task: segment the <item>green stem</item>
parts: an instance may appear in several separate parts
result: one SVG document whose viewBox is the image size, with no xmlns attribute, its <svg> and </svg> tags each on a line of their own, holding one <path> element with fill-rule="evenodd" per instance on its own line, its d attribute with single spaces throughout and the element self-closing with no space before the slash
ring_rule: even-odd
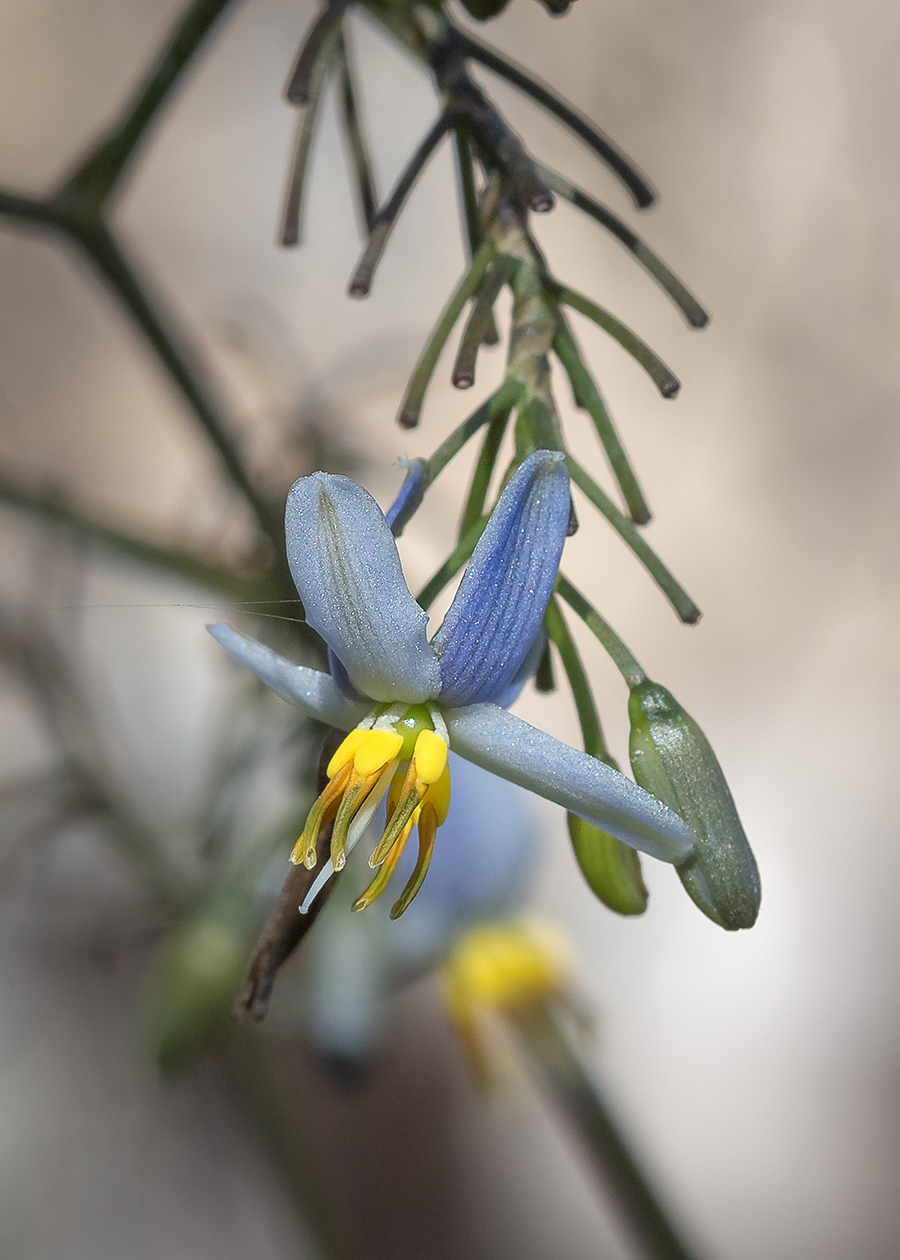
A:
<svg viewBox="0 0 900 1260">
<path fill-rule="evenodd" d="M 143 84 L 126 107 L 120 120 L 67 181 L 67 188 L 76 189 L 98 208 L 119 180 L 127 163 L 131 160 L 148 126 L 164 103 L 212 26 L 232 0 L 196 0 L 177 22 L 160 50 Z"/>
<path fill-rule="evenodd" d="M 399 178 L 387 202 L 375 215 L 368 242 L 349 286 L 349 295 L 359 298 L 367 296 L 371 288 L 375 271 L 405 201 L 420 174 L 450 126 L 447 114 L 443 112 L 416 151 Z"/>
<path fill-rule="evenodd" d="M 427 610 L 441 592 L 469 559 L 490 518 L 489 514 L 485 514 L 470 527 L 462 537 L 457 545 L 434 575 L 417 596 L 417 601 L 422 608 Z"/>
<path fill-rule="evenodd" d="M 454 145 L 460 194 L 466 227 L 470 257 L 474 257 L 481 245 L 482 233 L 474 168 L 467 120 L 460 118 L 454 126 Z"/>
<path fill-rule="evenodd" d="M 623 514 L 587 472 L 572 456 L 568 454 L 566 462 L 573 482 L 607 519 L 651 575 L 672 605 L 681 620 L 689 624 L 696 624 L 702 614 L 669 570 L 643 538 L 631 520 Z"/>
<path fill-rule="evenodd" d="M 339 42 L 340 28 L 331 27 L 324 45 L 311 68 L 309 83 L 301 105 L 295 134 L 294 153 L 285 199 L 280 242 L 287 247 L 297 246 L 302 238 L 302 204 L 309 158 L 316 129 L 323 90 L 330 73 L 339 57 L 340 47 Z"/>
<path fill-rule="evenodd" d="M 483 442 L 461 518 L 458 538 L 463 538 L 482 516 L 488 491 L 502 442 L 512 410 L 521 396 L 522 388 L 520 382 L 507 379 L 511 387 L 503 406 L 498 408 L 492 417 Z"/>
<path fill-rule="evenodd" d="M 557 117 L 584 142 L 614 171 L 631 193 L 637 205 L 642 208 L 651 205 L 655 199 L 655 193 L 650 184 L 637 168 L 606 135 L 593 125 L 587 118 L 558 96 L 547 86 L 510 60 L 466 34 L 462 36 L 467 54 L 530 96 L 545 109 Z"/>
<path fill-rule="evenodd" d="M 504 257 L 489 269 L 482 283 L 463 333 L 452 375 L 452 383 L 458 389 L 470 388 L 474 383 L 477 354 L 482 344 L 489 343 L 497 337 L 493 311 L 493 307 L 513 268 L 512 260 Z"/>
<path fill-rule="evenodd" d="M 514 1016 L 515 1025 L 544 1083 L 566 1113 L 582 1140 L 604 1187 L 610 1193 L 623 1220 L 653 1260 L 691 1260 L 691 1254 L 679 1237 L 665 1210 L 610 1112 L 600 1090 L 569 1036 L 551 1010 L 544 1008 Z"/>
<path fill-rule="evenodd" d="M 399 424 L 405 428 L 412 428 L 417 425 L 425 394 L 441 353 L 466 304 L 476 292 L 495 252 L 493 242 L 485 241 L 478 250 L 467 272 L 457 287 L 427 343 L 411 378 L 398 417 Z"/>
<path fill-rule="evenodd" d="M 232 480 L 247 500 L 261 528 L 276 548 L 280 548 L 282 535 L 280 513 L 275 511 L 260 494 L 248 475 L 221 410 L 204 381 L 194 353 L 185 340 L 151 302 L 128 262 L 105 225 L 97 221 L 90 229 L 73 225 L 70 230 L 119 297 L 154 349 L 217 451 Z"/>
<path fill-rule="evenodd" d="M 655 383 L 664 398 L 674 398 L 681 384 L 664 362 L 633 332 L 608 312 L 584 296 L 564 286 L 553 283 L 552 293 L 556 300 L 579 311 L 611 335 L 644 369 Z"/>
<path fill-rule="evenodd" d="M 571 687 L 580 723 L 585 751 L 599 760 L 610 763 L 611 755 L 605 741 L 599 717 L 587 676 L 573 638 L 555 598 L 551 596 L 545 613 L 544 624 L 550 640 L 556 647 Z"/>
<path fill-rule="evenodd" d="M 435 451 L 427 462 L 428 468 L 427 482 L 430 486 L 451 460 L 484 425 L 492 423 L 500 416 L 508 416 L 520 393 L 520 387 L 518 383 L 507 378 L 498 389 L 469 417 L 450 434 Z M 476 515 L 481 515 L 481 507 Z"/>
<path fill-rule="evenodd" d="M 345 35 L 343 31 L 339 37 L 338 54 L 341 77 L 341 106 L 345 133 L 350 152 L 360 210 L 366 233 L 371 232 L 377 209 L 377 195 L 368 146 L 359 110 L 353 71 Z"/>
<path fill-rule="evenodd" d="M 622 243 L 658 283 L 679 308 L 691 326 L 700 329 L 709 322 L 709 315 L 682 282 L 654 252 L 620 219 L 605 207 L 551 169 L 536 162 L 536 167 L 541 177 L 551 190 L 597 221 Z"/>
<path fill-rule="evenodd" d="M 325 48 L 335 37 L 350 0 L 328 0 L 312 24 L 299 51 L 285 94 L 291 105 L 305 106 L 311 99 L 314 89 L 313 85 Z"/>
<path fill-rule="evenodd" d="M 43 224 L 57 224 L 58 217 L 46 201 L 35 199 L 0 189 L 0 215 Z"/>
<path fill-rule="evenodd" d="M 589 413 L 605 451 L 633 521 L 637 524 L 646 524 L 652 516 L 609 413 L 593 379 L 582 359 L 578 345 L 562 312 L 558 312 L 557 327 L 553 343 L 553 348 L 570 381 L 576 405 Z"/>
<path fill-rule="evenodd" d="M 556 590 L 561 598 L 565 600 L 597 638 L 610 656 L 622 675 L 630 690 L 646 681 L 648 675 L 627 646 L 588 600 L 574 586 L 561 572 L 556 580 Z"/>
<path fill-rule="evenodd" d="M 226 566 L 214 564 L 186 549 L 168 548 L 84 517 L 51 495 L 38 495 L 22 489 L 0 475 L 0 502 L 59 527 L 97 541 L 130 558 L 184 578 L 241 602 L 264 600 L 268 596 L 275 597 L 278 590 L 268 578 L 243 578 Z"/>
</svg>

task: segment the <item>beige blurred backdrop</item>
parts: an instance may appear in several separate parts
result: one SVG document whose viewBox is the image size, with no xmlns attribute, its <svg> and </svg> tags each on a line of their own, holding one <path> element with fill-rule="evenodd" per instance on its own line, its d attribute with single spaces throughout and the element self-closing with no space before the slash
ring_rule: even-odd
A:
<svg viewBox="0 0 900 1260">
<path fill-rule="evenodd" d="M 886 1260 L 900 1251 L 897 912 L 896 758 L 900 273 L 899 10 L 885 0 L 581 0 L 561 22 L 522 0 L 481 33 L 565 92 L 649 172 L 663 199 L 643 217 L 578 145 L 499 84 L 495 94 L 535 151 L 623 213 L 711 308 L 711 327 L 692 333 L 654 285 L 602 231 L 564 206 L 537 226 L 555 273 L 611 308 L 655 347 L 684 381 L 679 400 L 664 402 L 615 344 L 578 325 L 655 513 L 648 535 L 705 611 L 697 629 L 681 627 L 643 572 L 586 509 L 566 563 L 647 666 L 704 726 L 728 775 L 763 874 L 763 910 L 754 931 L 728 936 L 699 915 L 670 871 L 645 862 L 652 901 L 644 919 L 620 921 L 593 900 L 574 868 L 559 811 L 542 809 L 546 846 L 532 901 L 573 933 L 582 988 L 600 1016 L 596 1069 L 700 1252 L 729 1260 Z M 260 435 L 314 399 L 367 457 L 367 483 L 385 506 L 399 482 L 396 456 L 427 454 L 500 369 L 497 351 L 470 396 L 453 395 L 444 365 L 417 434 L 392 425 L 405 374 L 462 266 L 450 153 L 442 151 L 406 210 L 367 303 L 344 296 L 360 243 L 330 99 L 313 164 L 304 248 L 287 254 L 273 244 L 293 117 L 280 94 L 293 51 L 313 12 L 307 0 L 244 0 L 220 28 L 151 139 L 116 211 L 123 238 L 219 371 L 258 467 L 273 458 Z M 133 1009 L 154 922 L 126 871 L 88 837 L 70 835 L 34 856 L 4 852 L 0 976 L 0 1249 L 12 1260 L 314 1256 L 259 1143 L 214 1064 L 161 1084 L 143 1055 Z M 631 1256 L 562 1128 L 523 1080 L 485 1104 L 467 1083 L 426 985 L 402 1001 L 382 1078 L 348 1098 L 316 1080 L 303 1104 L 287 1098 L 301 1052 L 284 1045 L 285 1102 L 315 1134 L 314 1153 L 366 1229 L 360 1255 L 439 1258 Z M 111 300 L 70 252 L 32 232 L 0 225 L 0 457 L 32 484 L 68 486 L 99 515 L 133 522 L 165 539 L 216 530 L 227 550 L 244 528 L 181 404 Z M 188 589 L 111 566 L 95 570 L 68 613 L 114 748 L 144 809 L 187 810 L 224 675 Z M 0 185 L 42 191 L 110 118 L 181 6 L 171 0 L 4 0 L 0 8 Z M 427 79 L 363 20 L 352 25 L 383 192 L 435 112 Z M 413 587 L 435 568 L 463 485 L 464 466 L 447 474 L 402 548 Z M 0 707 L 10 777 L 48 754 L 25 700 L 11 684 Z M 28 599 L 36 543 L 18 519 L 4 512 L 0 570 L 9 601 Z M 579 636 L 618 755 L 625 755 L 624 690 L 597 646 Z M 528 693 L 517 711 L 566 739 L 578 739 L 570 705 Z M 581 450 L 592 450 L 587 425 L 571 417 Z"/>
</svg>

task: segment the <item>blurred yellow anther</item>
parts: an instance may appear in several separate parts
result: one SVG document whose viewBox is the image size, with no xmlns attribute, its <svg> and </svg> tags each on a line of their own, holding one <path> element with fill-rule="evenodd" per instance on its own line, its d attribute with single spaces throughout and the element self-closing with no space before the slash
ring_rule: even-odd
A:
<svg viewBox="0 0 900 1260">
<path fill-rule="evenodd" d="M 502 1010 L 515 1010 L 540 1002 L 565 990 L 570 974 L 569 951 L 564 935 L 551 925 L 536 921 L 524 921 L 517 923 L 489 923 L 475 926 L 460 939 L 445 967 L 446 982 L 467 1004 Z"/>
<path fill-rule="evenodd" d="M 445 1000 L 473 1074 L 483 1083 L 488 1084 L 494 1075 L 487 1035 L 492 1029 L 486 1017 L 492 1014 L 526 1017 L 554 1000 L 566 998 L 571 971 L 568 943 L 562 933 L 551 925 L 538 921 L 524 920 L 516 923 L 491 922 L 475 926 L 460 938 L 443 969 L 443 989 Z"/>
</svg>

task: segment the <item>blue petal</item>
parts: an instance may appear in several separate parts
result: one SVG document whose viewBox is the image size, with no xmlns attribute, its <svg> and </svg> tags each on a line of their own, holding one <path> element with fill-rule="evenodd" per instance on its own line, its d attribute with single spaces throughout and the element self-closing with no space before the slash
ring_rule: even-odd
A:
<svg viewBox="0 0 900 1260">
<path fill-rule="evenodd" d="M 494 702 L 504 709 L 512 706 L 530 679 L 535 675 L 547 644 L 547 635 L 542 625 L 535 638 L 516 674 L 503 694 L 497 698 Z"/>
<path fill-rule="evenodd" d="M 513 681 L 537 635 L 556 576 L 569 518 L 569 483 L 562 453 L 539 450 L 524 461 L 508 484 L 472 556 L 454 600 L 432 645 L 440 660 L 442 704 L 454 707 L 501 699 Z"/>
<path fill-rule="evenodd" d="M 327 652 L 329 669 L 331 676 L 342 692 L 352 700 L 357 701 L 364 700 L 355 689 L 340 658 L 329 648 Z"/>
<path fill-rule="evenodd" d="M 401 459 L 397 462 L 406 471 L 405 479 L 394 501 L 384 515 L 394 537 L 399 537 L 405 525 L 422 503 L 428 480 L 428 461 L 418 458 L 413 460 Z"/>
<path fill-rule="evenodd" d="M 568 746 L 494 705 L 481 704 L 448 712 L 447 719 L 451 747 L 463 757 L 558 804 L 633 847 L 665 861 L 677 863 L 685 859 L 692 849 L 695 835 L 685 822 L 673 811 L 622 774 L 594 758 Z"/>
<path fill-rule="evenodd" d="M 318 473 L 298 480 L 289 493 L 286 512 L 287 558 L 309 622 L 341 661 L 356 691 L 374 700 L 420 702 L 436 696 L 440 686 L 439 666 L 426 638 L 427 614 L 417 605 L 406 584 L 395 543 L 382 512 L 369 493 L 348 478 Z"/>
<path fill-rule="evenodd" d="M 366 713 L 371 711 L 371 706 L 350 700 L 329 675 L 288 661 L 257 641 L 241 634 L 225 623 L 206 626 L 212 636 L 237 660 L 282 697 L 298 704 L 308 713 L 323 722 L 344 730 L 352 730 Z"/>
</svg>

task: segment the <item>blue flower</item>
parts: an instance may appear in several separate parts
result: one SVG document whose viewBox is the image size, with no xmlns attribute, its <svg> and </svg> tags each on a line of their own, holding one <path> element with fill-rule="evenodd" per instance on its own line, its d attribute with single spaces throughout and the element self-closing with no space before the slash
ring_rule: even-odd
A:
<svg viewBox="0 0 900 1260">
<path fill-rule="evenodd" d="M 290 662 L 224 624 L 209 627 L 216 640 L 263 681 L 321 721 L 350 732 L 328 765 L 328 785 L 313 807 L 291 859 L 314 868 L 320 829 L 333 821 L 331 857 L 310 890 L 304 910 L 361 837 L 385 793 L 388 798 L 386 827 L 369 861 L 377 876 L 354 905 L 361 910 L 384 891 L 414 826 L 418 826 L 420 857 L 391 915 L 402 914 L 422 884 L 437 832 L 449 809 L 448 746 L 467 760 L 549 799 L 636 848 L 669 862 L 682 861 L 692 849 L 693 833 L 677 814 L 612 768 L 538 730 L 505 710 L 534 668 L 542 641 L 542 620 L 556 576 L 569 518 L 569 483 L 562 454 L 540 450 L 525 460 L 509 481 L 470 560 L 443 624 L 429 642 L 426 632 L 428 618 L 407 588 L 391 529 L 371 495 L 348 478 L 318 473 L 294 483 L 285 510 L 288 560 L 309 623 L 327 643 L 331 675 Z"/>
</svg>

